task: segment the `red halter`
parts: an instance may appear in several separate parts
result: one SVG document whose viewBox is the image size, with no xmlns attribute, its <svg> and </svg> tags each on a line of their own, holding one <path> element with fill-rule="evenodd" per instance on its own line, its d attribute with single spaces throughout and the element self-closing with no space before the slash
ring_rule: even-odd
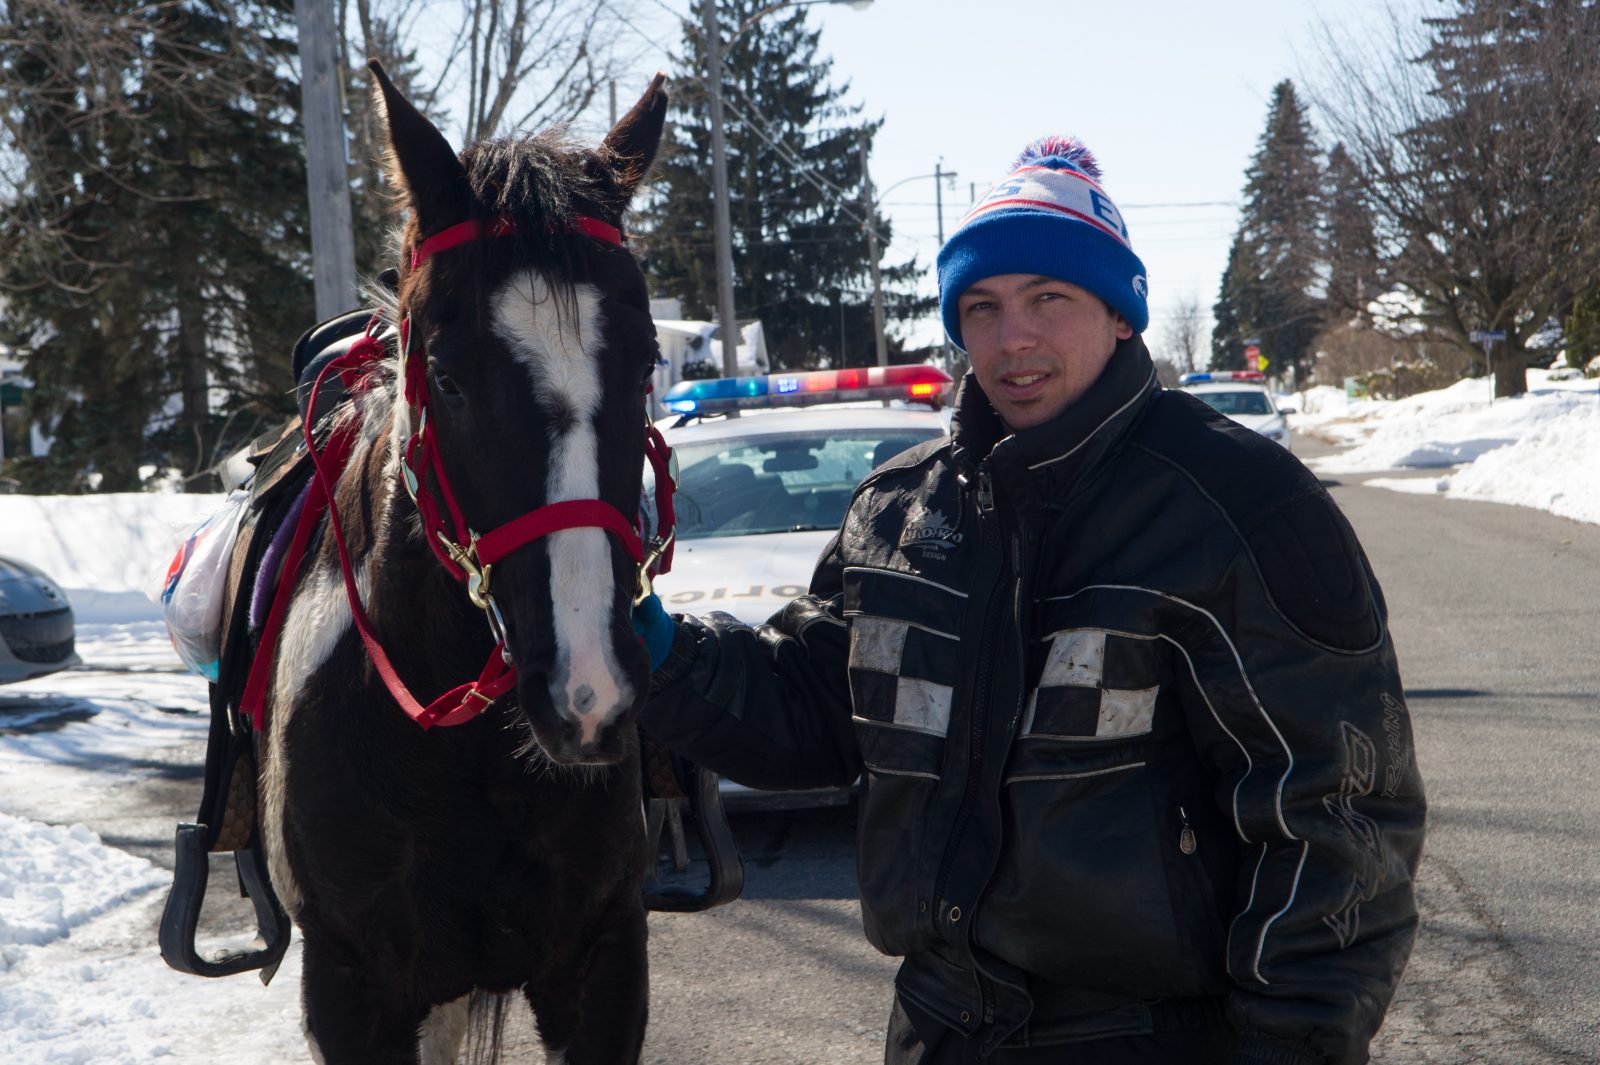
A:
<svg viewBox="0 0 1600 1065">
<path fill-rule="evenodd" d="M 405 398 L 415 414 L 415 430 L 403 448 L 399 464 L 404 485 L 418 508 L 429 548 L 451 574 L 466 583 L 469 599 L 486 613 L 496 645 L 479 677 L 422 706 L 400 679 L 373 632 L 362 607 L 333 491 L 350 454 L 354 427 L 348 423 L 336 430 L 324 449 L 318 449 L 310 422 L 302 426 L 316 476 L 282 573 L 292 575 L 323 507 L 328 511 L 353 621 L 378 672 L 398 704 L 424 728 L 459 724 L 474 718 L 517 683 L 506 642 L 504 621 L 490 591 L 492 566 L 523 546 L 557 531 L 595 526 L 616 535 L 638 567 L 635 603 L 651 593 L 651 576 L 670 571 L 675 525 L 672 495 L 677 483 L 674 457 L 646 411 L 646 453 L 656 477 L 656 529 L 647 547 L 630 521 L 612 505 L 600 499 L 566 500 L 547 504 L 479 536 L 467 527 L 430 434 L 426 432 L 429 403 L 425 352 L 412 350 L 409 316 L 400 329 Z M 348 387 L 356 387 L 373 364 L 389 354 L 376 332 L 376 317 L 365 336 L 321 371 L 313 385 L 309 408 L 315 411 L 317 391 L 330 372 L 340 372 Z M 451 226 L 422 241 L 411 254 L 413 271 L 431 256 L 470 241 L 515 234 L 515 223 L 503 219 L 490 223 L 470 221 Z M 288 596 L 281 591 L 270 613 L 241 707 L 260 729 L 270 653 L 282 621 L 279 599 L 286 605 Z M 621 246 L 620 230 L 596 219 L 579 216 L 567 230 Z M 429 472 L 441 492 L 443 508 L 429 489 Z"/>
</svg>

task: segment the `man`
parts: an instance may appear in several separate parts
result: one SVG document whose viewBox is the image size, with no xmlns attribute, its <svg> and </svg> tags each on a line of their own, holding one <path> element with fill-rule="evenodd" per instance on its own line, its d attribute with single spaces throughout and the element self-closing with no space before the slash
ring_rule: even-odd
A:
<svg viewBox="0 0 1600 1065">
<path fill-rule="evenodd" d="M 938 257 L 946 331 L 971 357 L 948 438 L 907 451 L 868 476 L 803 596 L 755 631 L 722 614 L 643 625 L 658 666 L 642 725 L 670 747 L 751 787 L 842 785 L 863 774 L 859 869 L 865 932 L 878 949 L 903 957 L 885 1057 L 891 1065 L 1150 1062 L 1355 1065 L 1365 1061 L 1416 934 L 1412 878 L 1422 845 L 1424 801 L 1381 593 L 1352 531 L 1319 483 L 1284 449 L 1159 386 L 1140 335 L 1148 323 L 1144 270 L 1090 154 L 1070 139 L 1039 141 L 968 216 Z"/>
</svg>

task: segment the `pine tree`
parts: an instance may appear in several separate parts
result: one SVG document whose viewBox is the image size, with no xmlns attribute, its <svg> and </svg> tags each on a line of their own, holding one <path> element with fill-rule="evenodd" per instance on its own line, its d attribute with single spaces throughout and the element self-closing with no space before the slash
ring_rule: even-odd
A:
<svg viewBox="0 0 1600 1065">
<path fill-rule="evenodd" d="M 1383 291 L 1383 271 L 1379 256 L 1371 206 L 1367 199 L 1364 179 L 1343 144 L 1336 144 L 1328 153 L 1324 190 L 1323 243 L 1327 269 L 1327 301 L 1330 315 L 1345 311 L 1364 316 L 1367 305 Z"/>
<path fill-rule="evenodd" d="M 6 295 L 9 339 L 29 351 L 33 414 L 56 436 L 50 459 L 22 472 L 58 487 L 91 470 L 102 491 L 138 488 L 140 465 L 172 466 L 201 480 L 222 451 L 289 407 L 288 350 L 310 318 L 303 159 L 298 136 L 298 86 L 285 75 L 293 7 L 285 0 L 226 3 L 218 0 L 152 5 L 125 0 L 87 6 L 27 0 L 11 3 L 10 31 L 0 42 L 0 106 L 23 161 L 20 190 L 2 209 L 0 236 L 10 251 L 0 263 L 0 287 Z"/>
<path fill-rule="evenodd" d="M 1228 261 L 1219 289 L 1218 301 L 1213 305 L 1214 324 L 1209 368 L 1219 370 L 1240 370 L 1245 368 L 1244 340 L 1251 336 L 1241 318 L 1261 302 L 1255 290 L 1257 278 L 1248 269 L 1248 253 L 1242 235 L 1236 234 L 1230 248 Z"/>
<path fill-rule="evenodd" d="M 1236 321 L 1239 337 L 1256 337 L 1273 373 L 1287 372 L 1296 383 L 1304 375 L 1311 344 L 1321 326 L 1324 306 L 1318 293 L 1321 244 L 1317 226 L 1320 215 L 1322 171 L 1319 152 L 1307 113 L 1289 80 L 1275 86 L 1266 126 L 1247 172 L 1241 220 L 1219 302 Z M 1226 361 L 1232 356 L 1213 339 L 1214 352 Z"/>
<path fill-rule="evenodd" d="M 874 362 L 869 265 L 860 198 L 860 141 L 875 134 L 879 123 L 859 121 L 859 108 L 841 103 L 846 88 L 831 85 L 831 61 L 817 55 L 819 32 L 811 27 L 804 9 L 767 15 L 725 46 L 723 86 L 737 313 L 761 320 L 773 369 Z M 688 316 L 713 319 L 716 296 L 708 106 L 701 73 L 706 67 L 700 0 L 684 23 L 683 53 L 677 60 L 671 138 L 656 169 L 655 197 L 644 213 L 644 258 L 654 294 L 680 297 Z M 932 301 L 919 299 L 910 289 L 919 268 L 913 262 L 883 270 L 886 319 L 900 321 L 931 310 Z M 766 5 L 756 0 L 724 0 L 719 6 L 723 27 L 738 26 Z M 871 213 L 884 248 L 891 228 L 881 214 Z"/>
</svg>

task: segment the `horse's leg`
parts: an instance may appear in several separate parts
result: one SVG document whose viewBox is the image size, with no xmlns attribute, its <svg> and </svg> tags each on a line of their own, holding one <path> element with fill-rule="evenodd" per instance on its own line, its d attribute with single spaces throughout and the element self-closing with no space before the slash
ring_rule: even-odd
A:
<svg viewBox="0 0 1600 1065">
<path fill-rule="evenodd" d="M 367 972 L 351 955 L 308 935 L 303 939 L 303 1007 L 305 1032 L 315 1061 L 322 1065 L 419 1065 L 419 1037 L 427 1011 L 402 1009 L 374 981 L 375 974 Z"/>
<path fill-rule="evenodd" d="M 648 1009 L 648 983 L 645 916 L 635 897 L 629 911 L 606 923 L 609 930 L 579 957 L 574 971 L 544 973 L 540 981 L 531 981 L 524 990 L 537 1018 L 549 1065 L 633 1065 L 640 1061 Z"/>
<path fill-rule="evenodd" d="M 455 1065 L 467 1030 L 470 996 L 465 995 L 455 1000 L 436 1006 L 430 1011 L 421 1028 L 418 1041 L 420 1065 Z"/>
</svg>

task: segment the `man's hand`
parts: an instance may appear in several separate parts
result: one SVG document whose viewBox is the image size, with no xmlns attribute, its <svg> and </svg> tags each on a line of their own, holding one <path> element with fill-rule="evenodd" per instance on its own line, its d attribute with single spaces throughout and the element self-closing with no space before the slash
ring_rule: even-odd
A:
<svg viewBox="0 0 1600 1065">
<path fill-rule="evenodd" d="M 649 653 L 652 671 L 658 669 L 666 658 L 671 648 L 676 630 L 676 623 L 664 609 L 658 597 L 652 593 L 633 608 L 632 623 Z"/>
</svg>

